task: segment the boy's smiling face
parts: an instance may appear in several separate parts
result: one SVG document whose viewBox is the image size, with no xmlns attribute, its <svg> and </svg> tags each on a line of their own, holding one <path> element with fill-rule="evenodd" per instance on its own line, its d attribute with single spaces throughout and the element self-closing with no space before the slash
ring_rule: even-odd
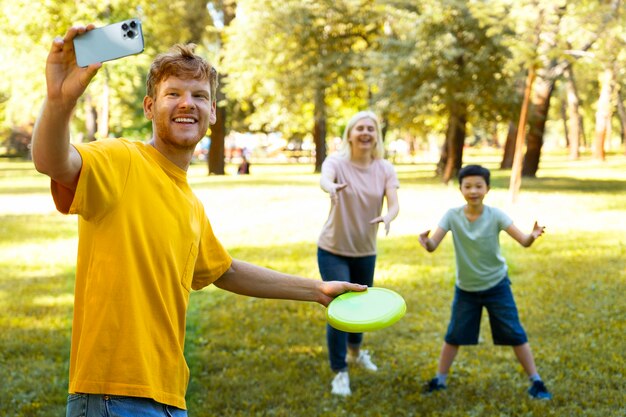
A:
<svg viewBox="0 0 626 417">
<path fill-rule="evenodd" d="M 460 188 L 462 194 L 469 206 L 478 206 L 482 205 L 483 200 L 485 196 L 489 191 L 489 187 L 486 182 L 482 176 L 477 175 L 475 176 L 467 176 L 463 178 Z"/>
</svg>

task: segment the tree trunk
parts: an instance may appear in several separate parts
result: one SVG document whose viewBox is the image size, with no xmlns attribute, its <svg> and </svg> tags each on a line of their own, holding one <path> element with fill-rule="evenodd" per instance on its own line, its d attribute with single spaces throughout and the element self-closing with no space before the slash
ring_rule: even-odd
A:
<svg viewBox="0 0 626 417">
<path fill-rule="evenodd" d="M 216 111 L 216 121 L 211 130 L 211 141 L 209 149 L 209 154 L 207 159 L 208 167 L 208 174 L 225 175 L 225 163 L 224 159 L 225 137 L 227 133 L 227 111 L 225 106 L 219 104 L 224 102 L 225 96 L 222 89 L 226 75 L 220 75 L 216 97 L 218 105 Z M 236 11 L 236 2 L 226 2 L 222 5 L 223 17 L 223 23 L 224 27 L 228 26 L 235 17 Z M 220 36 L 224 36 L 223 31 Z M 221 46 L 224 41 L 220 41 Z"/>
<path fill-rule="evenodd" d="M 467 109 L 465 105 L 459 104 L 451 106 L 445 142 L 442 150 L 440 159 L 437 166 L 437 174 L 441 177 L 443 182 L 447 184 L 458 172 L 462 166 L 462 161 L 463 149 L 466 133 L 466 129 Z"/>
<path fill-rule="evenodd" d="M 502 146 L 500 145 L 499 124 L 495 121 L 492 125 L 491 134 L 491 140 L 488 141 L 489 145 L 494 148 L 498 149 Z"/>
<path fill-rule="evenodd" d="M 105 138 L 109 136 L 109 112 L 110 92 L 108 72 L 104 67 L 104 73 L 101 100 L 101 106 L 97 122 L 97 130 L 98 138 L 101 139 Z"/>
<path fill-rule="evenodd" d="M 225 175 L 224 149 L 225 145 L 226 127 L 227 114 L 225 106 L 218 105 L 216 109 L 216 122 L 211 128 L 211 140 L 209 148 L 208 163 L 208 174 L 221 175 Z M 221 86 L 225 76 L 220 75 L 217 93 L 216 95 L 217 103 L 223 102 L 224 98 L 224 94 L 222 91 Z"/>
<path fill-rule="evenodd" d="M 529 118 L 528 124 L 529 130 L 526 139 L 526 153 L 524 157 L 521 175 L 528 177 L 535 177 L 538 169 L 540 160 L 546 121 L 548 116 L 550 101 L 556 79 L 562 75 L 566 65 L 565 61 L 559 63 L 555 58 L 550 58 L 552 50 L 557 47 L 560 30 L 560 25 L 567 8 L 566 3 L 558 2 L 548 2 L 542 7 L 535 31 L 536 38 L 535 42 L 539 58 L 544 62 L 543 67 L 536 70 L 536 76 L 533 68 L 533 79 L 530 97 Z"/>
<path fill-rule="evenodd" d="M 567 136 L 567 140 L 569 147 L 569 158 L 575 160 L 579 158 L 580 154 L 580 149 L 581 127 L 582 123 L 579 109 L 580 103 L 576 86 L 572 69 L 569 65 L 564 72 L 566 91 L 566 120 L 565 120 Z"/>
<path fill-rule="evenodd" d="M 507 136 L 504 147 L 504 151 L 502 160 L 500 166 L 501 169 L 511 169 L 513 165 L 513 160 L 515 151 L 515 147 L 517 132 L 517 127 L 514 122 L 510 122 L 509 125 Z"/>
<path fill-rule="evenodd" d="M 610 129 L 612 112 L 611 105 L 611 99 L 613 72 L 611 68 L 606 67 L 599 76 L 600 92 L 595 119 L 595 133 L 593 149 L 593 158 L 597 160 L 605 160 L 605 145 L 607 138 L 610 139 Z"/>
<path fill-rule="evenodd" d="M 316 152 L 315 159 L 315 172 L 317 173 L 321 172 L 321 166 L 327 155 L 326 143 L 327 121 L 324 87 L 319 86 L 315 93 L 314 112 L 314 121 L 313 134 Z"/>
<path fill-rule="evenodd" d="M 530 129 L 527 140 L 527 152 L 524 159 L 522 175 L 534 177 L 538 169 L 544 132 L 549 108 L 549 104 L 554 85 L 554 80 L 561 76 L 566 67 L 570 66 L 571 62 L 563 61 L 559 62 L 551 60 L 538 75 L 536 86 L 536 94 L 533 94 L 532 106 L 534 109 L 530 118 Z M 559 32 L 559 26 L 567 8 L 567 3 L 553 4 L 556 19 L 551 24 L 553 29 L 546 32 L 541 32 L 541 18 L 539 19 L 537 45 L 541 46 L 539 34 L 547 39 L 548 50 L 555 47 Z M 611 20 L 616 19 L 622 0 L 611 0 L 610 12 L 604 14 L 602 20 L 605 27 Z M 592 35 L 588 42 L 578 49 L 579 52 L 584 52 L 590 49 L 600 37 L 603 31 L 598 31 Z"/>
<path fill-rule="evenodd" d="M 622 97 L 622 90 L 620 89 L 617 95 L 617 107 L 621 130 L 621 143 L 624 147 L 624 151 L 626 154 L 626 109 L 623 102 Z"/>
<path fill-rule="evenodd" d="M 528 73 L 524 92 L 524 96 L 520 112 L 515 142 L 513 164 L 511 172 L 509 191 L 511 201 L 516 202 L 521 187 L 522 167 L 522 161 L 523 147 L 526 134 L 526 127 L 529 109 L 530 107 L 530 97 L 536 77 L 535 68 L 531 66 Z"/>
<path fill-rule="evenodd" d="M 566 145 L 569 149 L 570 145 L 569 130 L 568 126 L 567 109 L 567 103 L 564 101 L 562 101 L 560 110 L 561 118 L 563 122 L 564 126 L 564 134 Z"/>
<path fill-rule="evenodd" d="M 92 95 L 88 93 L 85 96 L 85 123 L 86 133 L 83 139 L 87 142 L 91 142 L 96 140 L 97 124 L 97 111 L 94 105 Z"/>
<path fill-rule="evenodd" d="M 535 177 L 538 169 L 543 143 L 543 137 L 550 104 L 551 97 L 554 87 L 554 82 L 552 78 L 546 79 L 538 76 L 534 82 L 531 97 L 531 104 L 529 116 L 529 130 L 527 138 L 527 148 L 523 163 L 522 176 L 529 177 Z"/>
</svg>

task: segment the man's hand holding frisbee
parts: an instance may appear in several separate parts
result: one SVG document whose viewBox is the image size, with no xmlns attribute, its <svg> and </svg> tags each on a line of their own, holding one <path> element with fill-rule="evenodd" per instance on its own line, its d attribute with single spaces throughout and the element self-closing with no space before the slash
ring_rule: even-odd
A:
<svg viewBox="0 0 626 417">
<path fill-rule="evenodd" d="M 334 298 L 342 294 L 350 291 L 355 292 L 361 292 L 367 290 L 368 286 L 363 285 L 340 281 L 330 281 L 326 282 L 320 282 L 321 288 L 322 296 L 320 300 L 318 300 L 319 303 L 327 307 Z"/>
<path fill-rule="evenodd" d="M 219 288 L 242 295 L 264 298 L 283 299 L 302 301 L 314 301 L 326 306 L 337 296 L 350 291 L 365 291 L 368 286 L 341 281 L 329 281 L 325 282 L 283 273 L 248 263 L 237 259 L 233 259 L 231 266 L 214 284 Z"/>
</svg>

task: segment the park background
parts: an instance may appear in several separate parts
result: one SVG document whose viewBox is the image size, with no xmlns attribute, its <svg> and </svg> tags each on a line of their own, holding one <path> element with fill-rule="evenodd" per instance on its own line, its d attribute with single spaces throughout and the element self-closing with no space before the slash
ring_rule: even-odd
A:
<svg viewBox="0 0 626 417">
<path fill-rule="evenodd" d="M 192 294 L 186 351 L 192 374 L 188 398 L 191 415 L 364 416 L 545 416 L 624 416 L 624 328 L 626 172 L 626 116 L 623 92 L 626 55 L 625 9 L 623 1 L 373 1 L 138 1 L 131 6 L 122 1 L 1 1 L 0 6 L 0 145 L 0 270 L 0 416 L 56 416 L 64 413 L 76 243 L 76 219 L 54 213 L 46 178 L 36 173 L 28 160 L 30 133 L 45 93 L 44 63 L 52 39 L 73 23 L 104 24 L 133 17 L 142 18 L 146 45 L 145 53 L 106 64 L 79 103 L 72 125 L 72 141 L 89 141 L 114 135 L 147 141 L 151 127 L 140 112 L 147 67 L 156 53 L 177 42 L 193 42 L 221 71 L 217 123 L 200 147 L 188 179 L 203 202 L 217 234 L 234 256 L 265 266 L 318 279 L 314 244 L 329 207 L 327 197 L 317 186 L 321 162 L 333 149 L 347 119 L 354 111 L 371 107 L 383 120 L 387 154 L 399 173 L 401 213 L 387 238 L 381 235 L 376 284 L 397 290 L 407 299 L 408 313 L 395 327 L 368 335 L 367 343 L 382 370 L 376 374 L 353 372 L 353 396 L 345 400 L 330 397 L 325 349 L 323 309 L 315 304 L 240 298 L 211 288 Z M 485 202 L 505 208 L 520 227 L 529 231 L 535 218 L 547 226 L 547 234 L 530 249 L 519 248 L 504 236 L 502 241 L 522 316 L 542 374 L 556 396 L 552 403 L 535 403 L 525 397 L 526 382 L 510 351 L 492 347 L 487 325 L 480 347 L 461 352 L 445 395 L 422 396 L 421 386 L 433 373 L 451 302 L 454 268 L 450 238 L 436 254 L 426 254 L 418 246 L 415 234 L 434 226 L 447 207 L 462 203 L 453 178 L 460 165 L 471 162 L 483 163 L 494 171 L 493 189 Z M 245 147 L 252 163 L 251 176 L 234 175 Z"/>
</svg>

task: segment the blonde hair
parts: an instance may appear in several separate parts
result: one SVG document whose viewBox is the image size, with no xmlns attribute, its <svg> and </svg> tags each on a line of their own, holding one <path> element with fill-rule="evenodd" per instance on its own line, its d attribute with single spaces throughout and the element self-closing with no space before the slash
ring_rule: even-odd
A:
<svg viewBox="0 0 626 417">
<path fill-rule="evenodd" d="M 158 55 L 151 64 L 146 83 L 147 96 L 154 98 L 157 92 L 156 90 L 159 83 L 171 76 L 173 76 L 183 79 L 196 79 L 209 81 L 212 102 L 216 101 L 217 79 L 217 71 L 210 63 L 200 56 L 194 53 L 196 45 L 192 43 L 187 44 L 176 44 L 167 52 Z"/>
<path fill-rule="evenodd" d="M 341 146 L 338 152 L 339 156 L 348 159 L 351 157 L 351 151 L 352 153 L 351 145 L 348 139 L 353 128 L 360 120 L 368 118 L 374 122 L 376 129 L 376 140 L 375 145 L 372 149 L 372 159 L 380 159 L 384 157 L 384 146 L 382 138 L 382 130 L 378 118 L 374 112 L 368 110 L 366 111 L 361 111 L 355 114 L 348 122 L 343 133 Z"/>
</svg>

